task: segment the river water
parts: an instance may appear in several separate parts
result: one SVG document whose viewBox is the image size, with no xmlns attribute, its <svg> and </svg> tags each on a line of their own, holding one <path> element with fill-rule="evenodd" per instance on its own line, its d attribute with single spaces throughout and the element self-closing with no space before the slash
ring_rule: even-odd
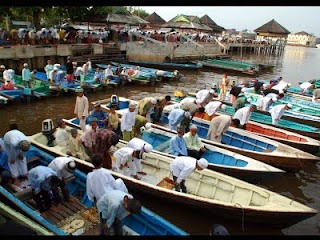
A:
<svg viewBox="0 0 320 240">
<path fill-rule="evenodd" d="M 247 235 L 258 234 L 267 235 L 271 234 L 300 235 L 320 235 L 320 214 L 301 222 L 286 229 L 272 229 L 266 225 L 262 226 L 256 226 L 245 222 L 234 222 L 226 219 L 204 214 L 198 211 L 197 206 L 187 207 L 179 204 L 175 204 L 134 192 L 135 196 L 142 200 L 143 205 L 163 217 L 190 234 L 200 234 L 207 235 L 212 225 L 218 223 L 223 223 L 232 235 Z M 55 122 L 61 118 L 70 118 L 74 117 L 73 111 L 76 97 L 71 94 L 58 97 L 54 97 L 44 100 L 27 103 L 16 103 L 0 108 L 0 136 L 4 135 L 10 123 L 16 122 L 20 130 L 27 135 L 31 135 L 41 131 L 41 124 L 43 120 L 50 118 Z M 298 86 L 298 82 L 312 79 L 319 78 L 320 49 L 287 46 L 283 54 L 279 56 L 275 56 L 252 53 L 243 53 L 242 59 L 249 62 L 275 65 L 273 70 L 265 71 L 256 78 L 263 80 L 269 80 L 282 76 L 284 81 L 291 82 L 294 86 Z M 219 82 L 222 78 L 223 70 L 202 69 L 198 71 L 180 71 L 186 76 L 177 82 L 165 82 L 159 83 L 155 86 L 128 86 L 87 94 L 89 101 L 94 101 L 109 97 L 113 94 L 137 100 L 147 96 L 158 96 L 166 94 L 173 94 L 174 90 L 194 91 L 210 87 L 213 82 Z M 319 181 L 320 177 L 320 167 L 318 163 L 296 174 L 287 174 L 266 181 L 259 184 L 260 186 L 296 200 L 320 211 Z M 251 78 L 247 76 L 234 73 L 228 73 L 229 79 L 238 81 Z M 239 53 L 233 52 L 231 57 L 236 60 L 241 58 Z"/>
</svg>

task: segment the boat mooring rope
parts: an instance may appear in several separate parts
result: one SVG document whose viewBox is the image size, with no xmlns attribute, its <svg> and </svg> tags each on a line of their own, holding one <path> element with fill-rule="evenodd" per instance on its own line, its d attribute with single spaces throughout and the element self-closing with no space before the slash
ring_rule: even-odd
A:
<svg viewBox="0 0 320 240">
<path fill-rule="evenodd" d="M 244 210 L 242 206 L 238 203 L 235 204 L 238 205 L 241 207 L 242 211 L 242 230 L 244 233 Z"/>
</svg>

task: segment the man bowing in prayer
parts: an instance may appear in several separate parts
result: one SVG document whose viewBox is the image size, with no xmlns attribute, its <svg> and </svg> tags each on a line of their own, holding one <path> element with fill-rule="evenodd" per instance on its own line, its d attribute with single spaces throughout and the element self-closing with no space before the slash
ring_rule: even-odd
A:
<svg viewBox="0 0 320 240">
<path fill-rule="evenodd" d="M 89 108 L 89 104 L 88 100 L 86 96 L 84 96 L 83 90 L 81 87 L 77 87 L 75 91 L 76 91 L 77 95 L 76 101 L 75 108 L 74 112 L 76 116 L 80 121 L 79 125 L 80 125 L 82 131 L 85 131 L 86 129 L 85 125 L 86 121 L 86 117 L 87 118 L 89 114 L 88 110 Z"/>
</svg>

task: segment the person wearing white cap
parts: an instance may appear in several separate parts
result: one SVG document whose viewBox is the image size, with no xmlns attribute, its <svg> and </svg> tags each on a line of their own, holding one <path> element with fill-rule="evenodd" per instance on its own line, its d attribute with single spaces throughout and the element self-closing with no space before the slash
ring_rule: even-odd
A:
<svg viewBox="0 0 320 240">
<path fill-rule="evenodd" d="M 196 98 L 200 100 L 199 104 L 204 107 L 207 104 L 213 99 L 214 95 L 214 90 L 208 90 L 204 89 L 199 91 L 196 93 Z"/>
<path fill-rule="evenodd" d="M 221 102 L 219 101 L 213 101 L 209 103 L 205 106 L 205 111 L 204 120 L 208 120 L 209 121 L 213 118 L 215 113 L 220 109 L 225 110 L 227 106 Z"/>
<path fill-rule="evenodd" d="M 88 99 L 85 95 L 84 97 L 83 89 L 81 87 L 77 87 L 75 91 L 77 95 L 75 107 L 74 112 L 75 116 L 80 120 L 79 126 L 80 125 L 82 131 L 84 132 L 86 129 L 86 118 L 88 117 L 89 113 L 89 104 Z"/>
<path fill-rule="evenodd" d="M 7 82 L 9 79 L 11 83 L 14 84 L 15 84 L 14 77 L 15 72 L 14 71 L 13 69 L 6 69 L 4 65 L 2 65 L 2 69 L 4 69 L 3 74 L 3 78 L 6 85 L 7 83 Z"/>
<path fill-rule="evenodd" d="M 276 102 L 278 100 L 277 95 L 273 96 L 274 95 L 270 96 L 269 95 L 271 94 L 268 94 L 268 96 L 262 97 L 259 102 L 258 109 L 259 107 L 259 110 L 265 111 L 269 111 L 272 104 Z"/>
<path fill-rule="evenodd" d="M 140 101 L 138 107 L 138 111 L 139 115 L 143 116 L 148 118 L 149 122 L 151 120 L 150 115 L 150 111 L 154 108 L 157 103 L 157 100 L 153 97 L 146 97 L 141 100 Z"/>
<path fill-rule="evenodd" d="M 54 134 L 57 145 L 64 147 L 66 147 L 68 143 L 70 138 L 70 134 L 66 131 L 66 123 L 61 119 L 59 120 L 58 121 L 56 131 Z"/>
<path fill-rule="evenodd" d="M 26 63 L 24 63 L 23 67 L 24 65 L 24 67 L 22 71 L 22 79 L 24 82 L 26 88 L 31 88 L 31 84 L 30 81 L 31 77 L 29 67 L 28 69 L 28 64 Z"/>
<path fill-rule="evenodd" d="M 254 105 L 250 105 L 252 106 L 244 107 L 236 111 L 233 117 L 233 119 L 238 119 L 240 122 L 240 126 L 241 128 L 246 129 L 246 125 L 248 122 L 252 113 L 252 112 L 257 110 L 257 107 Z"/>
<path fill-rule="evenodd" d="M 288 110 L 292 108 L 292 104 L 288 103 L 289 104 L 280 104 L 276 106 L 275 106 L 268 112 L 271 114 L 272 120 L 272 124 L 277 125 L 279 121 L 283 115 L 286 109 L 287 110 Z"/>
<path fill-rule="evenodd" d="M 72 177 L 74 172 L 76 169 L 76 165 L 75 161 L 67 157 L 58 157 L 54 159 L 53 159 L 48 166 L 50 168 L 55 171 L 60 181 L 60 187 L 63 193 L 64 198 L 65 196 L 65 201 L 69 201 L 74 202 L 74 198 L 70 198 L 69 196 L 69 192 L 67 187 L 66 180 L 67 179 Z"/>
<path fill-rule="evenodd" d="M 56 66 L 54 66 L 52 71 L 49 72 L 49 78 L 48 80 L 53 83 L 57 83 L 58 81 L 58 76 L 59 68 Z"/>
<path fill-rule="evenodd" d="M 169 124 L 169 128 L 172 130 L 177 130 L 177 128 L 178 124 L 183 125 L 182 121 L 183 122 L 186 119 L 190 119 L 191 115 L 190 113 L 181 109 L 175 109 L 171 111 L 168 116 Z"/>
<path fill-rule="evenodd" d="M 124 111 L 121 118 L 120 122 L 120 126 L 123 136 L 123 140 L 126 141 L 130 141 L 134 136 L 134 128 L 136 116 L 136 108 L 137 104 L 134 102 L 130 102 L 129 107 L 129 108 Z"/>
<path fill-rule="evenodd" d="M 13 179 L 13 183 L 18 186 L 20 185 L 20 180 L 19 182 L 18 177 L 27 177 L 28 175 L 28 171 L 27 167 L 26 156 L 29 150 L 31 144 L 27 137 L 20 131 L 16 128 L 9 131 L 5 134 L 3 138 L 4 144 L 4 150 L 6 153 L 8 157 L 8 163 L 10 171 L 11 174 Z"/>
<path fill-rule="evenodd" d="M 103 158 L 101 155 L 97 154 L 92 156 L 91 161 L 95 168 L 94 167 L 93 171 L 88 173 L 87 178 L 86 185 L 87 195 L 90 201 L 95 202 L 99 201 L 100 198 L 107 192 L 114 190 L 120 190 L 124 192 L 128 193 L 128 190 L 126 186 L 121 178 L 119 178 L 115 180 L 111 173 L 107 169 L 103 168 Z"/>
<path fill-rule="evenodd" d="M 134 148 L 132 149 L 148 153 L 152 151 L 153 150 L 153 146 L 145 141 L 141 139 L 137 138 L 133 138 L 128 142 L 127 147 Z M 146 173 L 142 171 L 141 170 L 141 159 L 135 158 L 134 159 L 133 164 L 135 164 L 136 165 L 137 173 L 144 175 L 146 175 Z"/>
<path fill-rule="evenodd" d="M 53 64 L 52 66 L 51 61 L 49 58 L 47 61 L 47 64 L 44 68 L 45 71 L 47 76 L 48 80 L 50 79 L 50 72 L 53 71 Z"/>
<path fill-rule="evenodd" d="M 224 73 L 222 80 L 219 85 L 220 91 L 219 95 L 219 99 L 220 101 L 224 101 L 226 96 L 226 94 L 229 88 L 230 83 L 229 82 L 228 77 L 226 73 Z"/>
<path fill-rule="evenodd" d="M 124 147 L 119 149 L 112 155 L 116 158 L 115 164 L 113 161 L 113 167 L 116 168 L 117 172 L 121 173 L 126 175 L 127 170 L 131 171 L 130 172 L 130 175 L 134 177 L 135 179 L 140 180 L 140 179 L 137 174 L 137 170 L 136 165 L 134 162 L 135 158 L 142 159 L 143 153 L 143 151 L 134 150 L 133 148 L 128 147 Z"/>
<path fill-rule="evenodd" d="M 302 90 L 303 95 L 305 93 L 310 89 L 311 89 L 315 88 L 314 84 L 313 84 L 309 82 L 302 82 L 304 83 L 300 84 L 300 87 Z"/>
<path fill-rule="evenodd" d="M 210 126 L 207 135 L 207 139 L 211 140 L 212 141 L 221 143 L 221 139 L 223 134 L 227 131 L 230 126 L 232 121 L 237 126 L 239 126 L 240 122 L 238 119 L 232 119 L 232 116 L 226 115 L 221 115 L 214 117 L 210 122 Z"/>
<path fill-rule="evenodd" d="M 197 133 L 197 126 L 193 124 L 190 128 L 190 131 L 183 136 L 184 141 L 187 149 L 188 156 L 193 157 L 197 159 L 200 159 L 201 155 L 206 151 L 206 148 L 204 146 Z"/>
<path fill-rule="evenodd" d="M 191 116 L 192 116 L 196 115 L 194 114 L 198 112 L 203 112 L 204 110 L 204 109 L 202 106 L 200 109 L 200 100 L 198 99 L 193 98 L 193 101 L 184 102 L 180 104 L 180 109 L 190 112 Z"/>
<path fill-rule="evenodd" d="M 180 188 L 181 189 L 183 193 L 187 193 L 187 189 L 185 185 L 185 181 L 190 174 L 197 169 L 199 171 L 207 168 L 208 166 L 208 161 L 202 157 L 199 161 L 194 158 L 186 156 L 181 156 L 175 158 L 170 165 L 170 167 L 175 185 L 175 190 L 179 192 L 180 192 Z"/>
</svg>

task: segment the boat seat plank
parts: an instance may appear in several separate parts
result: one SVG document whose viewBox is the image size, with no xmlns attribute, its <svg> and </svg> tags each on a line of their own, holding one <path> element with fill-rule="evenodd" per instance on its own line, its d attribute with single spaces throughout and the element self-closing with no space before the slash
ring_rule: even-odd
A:
<svg viewBox="0 0 320 240">
<path fill-rule="evenodd" d="M 63 205 L 70 210 L 74 212 L 72 213 L 76 213 L 80 211 L 79 209 L 75 207 L 69 202 L 63 202 Z"/>
<path fill-rule="evenodd" d="M 214 184 L 214 187 L 212 192 L 211 199 L 215 199 L 214 198 L 217 188 L 219 179 L 217 177 Z"/>
<path fill-rule="evenodd" d="M 65 219 L 65 218 L 60 212 L 62 211 L 58 212 L 54 212 L 51 207 L 48 211 L 45 212 L 47 213 L 51 213 L 51 215 L 52 215 L 59 220 L 59 222 Z"/>
<path fill-rule="evenodd" d="M 68 208 L 64 205 L 62 203 L 62 210 L 68 214 L 70 216 L 71 216 L 75 213 L 73 211 Z"/>
<path fill-rule="evenodd" d="M 38 161 L 41 159 L 40 156 L 33 156 L 29 158 L 28 157 L 27 162 L 28 164 L 33 162 Z"/>
<path fill-rule="evenodd" d="M 32 188 L 29 188 L 25 189 L 25 190 L 13 193 L 14 196 L 23 202 L 27 200 L 32 199 Z"/>
<path fill-rule="evenodd" d="M 46 219 L 52 223 L 55 224 L 59 223 L 61 220 L 53 215 L 50 211 L 47 211 L 45 212 L 47 216 L 44 218 Z"/>
</svg>

